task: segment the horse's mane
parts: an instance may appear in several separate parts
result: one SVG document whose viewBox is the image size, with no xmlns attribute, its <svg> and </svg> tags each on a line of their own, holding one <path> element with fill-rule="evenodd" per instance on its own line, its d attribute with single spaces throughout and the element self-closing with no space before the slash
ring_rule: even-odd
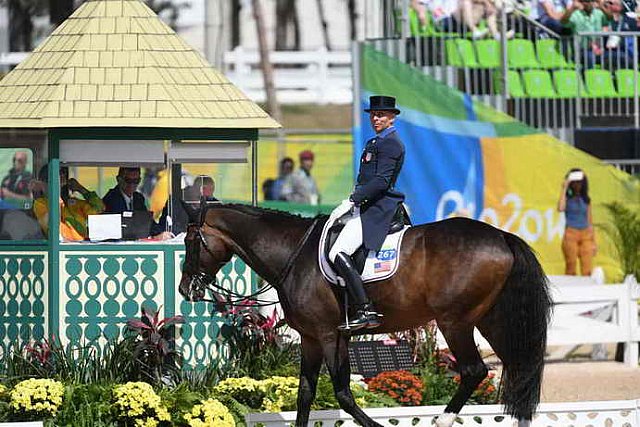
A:
<svg viewBox="0 0 640 427">
<path fill-rule="evenodd" d="M 304 217 L 298 214 L 293 214 L 289 212 L 268 208 L 236 203 L 220 203 L 220 204 L 207 205 L 207 210 L 212 209 L 229 209 L 253 216 L 268 220 L 272 219 L 276 220 L 289 219 L 308 222 L 314 219 L 309 217 Z M 314 218 L 316 218 L 321 219 L 328 216 L 324 214 L 319 214 Z"/>
</svg>

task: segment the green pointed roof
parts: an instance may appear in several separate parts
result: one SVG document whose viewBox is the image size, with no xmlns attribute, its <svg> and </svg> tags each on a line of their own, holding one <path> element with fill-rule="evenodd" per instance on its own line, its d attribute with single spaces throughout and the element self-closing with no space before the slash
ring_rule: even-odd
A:
<svg viewBox="0 0 640 427">
<path fill-rule="evenodd" d="M 212 67 L 201 54 L 187 44 L 149 8 L 141 0 L 89 0 L 83 4 L 20 64 L 0 81 L 0 128 L 110 127 L 219 128 L 274 128 L 280 125 L 248 98 L 221 73 Z"/>
</svg>

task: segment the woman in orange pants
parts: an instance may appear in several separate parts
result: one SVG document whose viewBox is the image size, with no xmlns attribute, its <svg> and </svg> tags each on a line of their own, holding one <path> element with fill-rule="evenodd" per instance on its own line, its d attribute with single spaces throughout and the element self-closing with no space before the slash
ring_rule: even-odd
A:
<svg viewBox="0 0 640 427">
<path fill-rule="evenodd" d="M 566 226 L 562 244 L 562 248 L 565 260 L 565 275 L 576 275 L 578 258 L 580 261 L 581 275 L 586 276 L 590 275 L 592 271 L 592 259 L 597 250 L 593 227 L 591 203 L 588 193 L 588 179 L 582 170 L 575 168 L 569 171 L 562 186 L 562 190 L 558 203 L 558 211 L 565 212 Z"/>
</svg>

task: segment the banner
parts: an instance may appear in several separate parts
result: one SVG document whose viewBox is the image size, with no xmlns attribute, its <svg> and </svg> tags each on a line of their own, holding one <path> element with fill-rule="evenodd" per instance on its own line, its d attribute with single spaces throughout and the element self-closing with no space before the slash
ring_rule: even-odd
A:
<svg viewBox="0 0 640 427">
<path fill-rule="evenodd" d="M 438 82 L 417 70 L 365 45 L 361 59 L 361 108 L 367 108 L 369 95 L 382 94 L 395 96 L 401 113 L 396 119 L 395 125 L 406 148 L 405 163 L 396 187 L 406 195 L 413 222 L 417 224 L 435 221 L 454 216 L 465 216 L 484 221 L 521 236 L 536 249 L 547 274 L 564 274 L 564 262 L 561 250 L 561 241 L 564 230 L 564 215 L 556 210 L 565 175 L 573 167 L 584 169 L 588 178 L 595 225 L 609 221 L 602 204 L 613 201 L 620 201 L 638 206 L 640 202 L 640 188 L 638 180 L 555 138 L 523 124 L 504 114 L 472 100 L 469 96 Z M 593 265 L 604 267 L 609 280 L 619 279 L 620 271 L 613 249 L 596 226 L 596 238 L 600 249 Z M 370 127 L 368 114 L 362 112 L 362 129 L 354 129 L 354 165 L 357 170 L 360 153 L 367 139 L 375 135 Z"/>
</svg>

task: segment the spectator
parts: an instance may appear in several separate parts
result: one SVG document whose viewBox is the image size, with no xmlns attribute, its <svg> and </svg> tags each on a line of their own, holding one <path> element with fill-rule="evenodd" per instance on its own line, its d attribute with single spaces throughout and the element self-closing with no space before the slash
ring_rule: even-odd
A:
<svg viewBox="0 0 640 427">
<path fill-rule="evenodd" d="M 113 188 L 109 190 L 102 200 L 105 206 L 105 213 L 115 213 L 120 214 L 124 212 L 143 211 L 147 211 L 146 203 L 144 195 L 136 190 L 141 181 L 141 173 L 139 167 L 120 167 L 116 177 L 117 185 Z M 170 239 L 174 235 L 170 232 L 166 231 L 166 224 L 160 224 L 153 222 L 150 230 L 150 234 L 153 239 L 159 240 Z"/>
<path fill-rule="evenodd" d="M 592 259 L 597 251 L 593 227 L 591 201 L 588 192 L 588 181 L 584 172 L 577 168 L 569 170 L 562 185 L 562 189 L 558 204 L 558 211 L 565 213 L 566 226 L 562 244 L 562 248 L 565 260 L 565 275 L 576 275 L 577 260 L 580 259 L 580 269 L 583 276 L 591 276 L 592 268 Z"/>
<path fill-rule="evenodd" d="M 287 201 L 312 205 L 317 205 L 319 201 L 319 196 L 316 183 L 310 173 L 314 163 L 314 153 L 308 150 L 301 152 L 299 156 L 300 160 L 300 169 L 290 174 L 284 182 L 282 187 L 281 198 Z"/>
<path fill-rule="evenodd" d="M 87 223 L 88 215 L 98 214 L 104 211 L 104 204 L 96 193 L 85 188 L 74 178 L 69 179 L 69 171 L 67 167 L 60 167 L 60 176 L 61 195 L 60 206 L 60 234 L 65 241 L 78 241 L 88 238 L 88 230 Z M 49 203 L 47 195 L 48 168 L 46 164 L 40 171 L 37 181 L 33 181 L 31 187 L 33 194 L 38 196 L 34 201 L 33 211 L 45 235 L 49 232 Z M 83 200 L 72 196 L 74 192 L 81 193 Z"/>
<path fill-rule="evenodd" d="M 423 31 L 433 22 L 437 30 L 448 32 L 456 32 L 458 26 L 453 17 L 454 14 L 458 8 L 458 0 L 411 0 L 410 6 L 416 13 L 420 27 Z"/>
<path fill-rule="evenodd" d="M 200 197 L 204 197 L 206 201 L 216 201 L 218 200 L 214 197 L 215 185 L 213 178 L 207 175 L 200 175 L 196 177 L 194 185 L 196 186 L 199 191 Z"/>
<path fill-rule="evenodd" d="M 566 11 L 572 5 L 572 0 L 534 0 L 532 7 L 532 18 L 552 31 L 560 35 L 569 35 L 571 30 L 564 26 L 561 20 Z"/>
<path fill-rule="evenodd" d="M 602 32 L 607 24 L 607 18 L 603 11 L 596 7 L 596 1 L 592 0 L 575 0 L 565 12 L 561 18 L 561 22 L 570 28 L 573 34 L 581 32 Z M 602 58 L 603 49 L 598 40 L 591 37 L 585 37 L 582 41 L 583 56 L 585 65 L 590 68 L 594 66 L 596 62 L 600 62 Z"/>
<path fill-rule="evenodd" d="M 484 37 L 489 31 L 494 38 L 499 39 L 500 35 L 497 23 L 499 12 L 502 7 L 502 0 L 460 0 L 458 9 L 456 12 L 456 19 L 464 23 L 472 33 L 472 37 L 476 39 Z M 479 29 L 478 25 L 482 19 L 486 19 L 488 29 Z M 514 30 L 510 30 L 505 34 L 508 39 L 513 38 L 514 34 Z"/>
<path fill-rule="evenodd" d="M 616 68 L 631 68 L 633 53 L 633 37 L 623 37 L 614 34 L 607 37 L 606 46 L 605 57 L 609 66 L 607 68 L 611 69 Z M 635 18 L 628 16 L 625 12 L 625 7 L 621 0 L 606 0 L 603 5 L 603 11 L 608 18 L 607 26 L 609 31 L 618 32 L 633 32 L 638 31 L 638 26 Z"/>
<path fill-rule="evenodd" d="M 105 213 L 121 213 L 127 211 L 147 211 L 144 195 L 136 190 L 141 181 L 141 177 L 140 168 L 134 167 L 120 167 L 116 177 L 117 185 L 108 191 L 103 200 L 105 207 Z"/>
<path fill-rule="evenodd" d="M 270 188 L 270 192 L 268 200 L 284 200 L 282 194 L 283 185 L 288 178 L 293 172 L 294 168 L 294 160 L 289 157 L 284 157 L 280 162 L 279 174 L 278 178 L 274 180 Z"/>
<path fill-rule="evenodd" d="M 31 198 L 29 184 L 32 178 L 31 173 L 26 170 L 27 161 L 28 157 L 27 152 L 21 151 L 16 151 L 13 157 L 13 166 L 9 171 L 0 184 L 0 198 L 5 199 L 21 199 L 23 200 Z"/>
</svg>

